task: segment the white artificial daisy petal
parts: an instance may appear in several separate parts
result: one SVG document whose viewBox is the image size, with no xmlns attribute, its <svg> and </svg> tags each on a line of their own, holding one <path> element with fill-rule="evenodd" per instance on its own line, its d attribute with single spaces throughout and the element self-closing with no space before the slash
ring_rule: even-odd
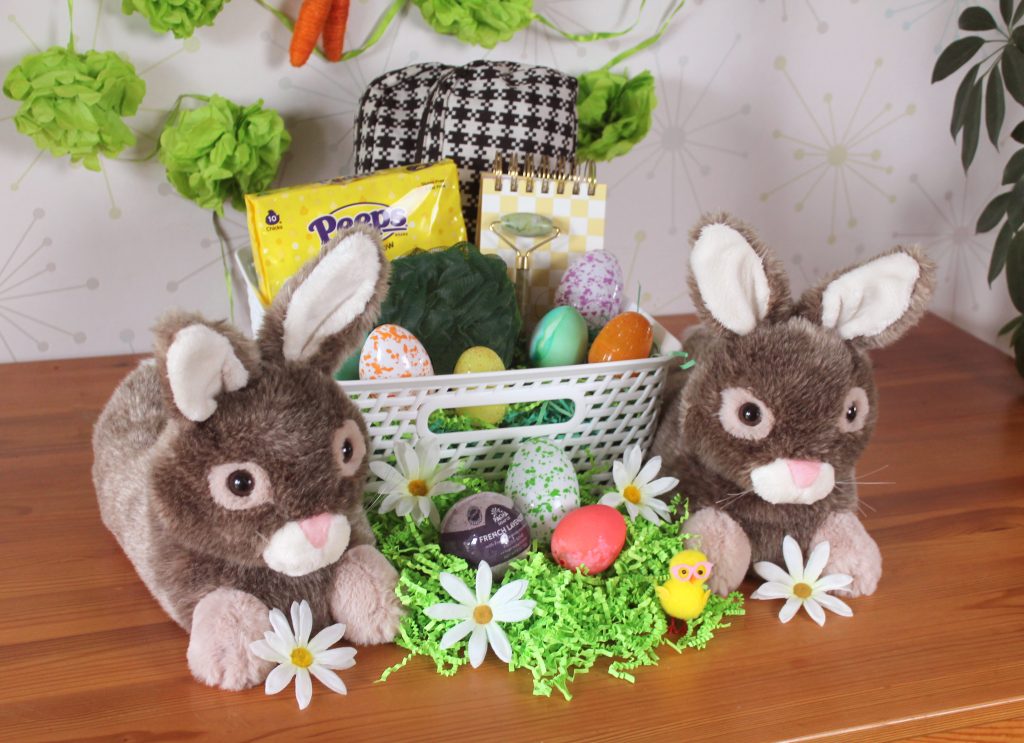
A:
<svg viewBox="0 0 1024 743">
<path fill-rule="evenodd" d="M 326 668 L 337 670 L 344 670 L 355 666 L 355 656 L 357 652 L 355 648 L 347 647 L 340 647 L 319 652 L 316 656 L 316 663 Z"/>
<path fill-rule="evenodd" d="M 439 444 L 435 439 L 428 441 L 421 441 L 417 447 L 417 452 L 420 468 L 421 476 L 425 475 L 431 477 L 437 473 L 441 457 L 441 448 Z"/>
<path fill-rule="evenodd" d="M 659 498 L 655 497 L 647 499 L 646 503 L 650 508 L 659 513 L 659 515 L 667 515 L 670 513 L 670 509 L 669 505 Z"/>
<path fill-rule="evenodd" d="M 426 607 L 423 611 L 425 615 L 432 619 L 439 620 L 454 620 L 452 619 L 467 620 L 472 616 L 473 609 L 462 604 L 450 603 L 441 603 Z"/>
<path fill-rule="evenodd" d="M 627 500 L 623 501 L 630 519 L 634 522 L 639 512 L 638 506 Z"/>
<path fill-rule="evenodd" d="M 406 479 L 394 467 L 382 461 L 374 460 L 369 463 L 369 469 L 378 477 L 390 486 L 400 486 Z"/>
<path fill-rule="evenodd" d="M 612 470 L 613 479 L 616 489 L 621 493 L 630 483 L 630 479 L 627 475 L 627 469 L 625 464 L 621 460 L 617 460 L 613 463 Z"/>
<path fill-rule="evenodd" d="M 264 636 L 266 643 L 274 650 L 279 653 L 284 660 L 278 662 L 290 662 L 290 654 L 293 647 L 288 641 L 278 636 L 275 632 L 267 631 Z"/>
<path fill-rule="evenodd" d="M 460 492 L 465 489 L 465 486 L 459 483 L 445 480 L 431 487 L 427 497 L 432 498 L 436 496 Z"/>
<path fill-rule="evenodd" d="M 627 450 L 624 458 L 626 470 L 626 474 L 630 482 L 634 481 L 641 469 L 643 458 L 643 454 L 638 444 L 634 445 Z"/>
<path fill-rule="evenodd" d="M 451 628 L 445 632 L 441 639 L 440 644 L 440 649 L 448 649 L 463 639 L 479 626 L 471 619 L 467 619 Z"/>
<path fill-rule="evenodd" d="M 792 577 L 795 581 L 799 581 L 802 577 L 803 573 L 803 560 L 802 553 L 798 544 L 793 537 L 786 535 L 783 541 L 783 554 L 786 567 Z"/>
<path fill-rule="evenodd" d="M 347 688 L 338 675 L 331 670 L 317 663 L 313 663 L 309 668 L 309 672 L 328 688 L 336 693 L 344 695 L 347 694 Z"/>
<path fill-rule="evenodd" d="M 337 642 L 343 637 L 346 627 L 343 623 L 337 623 L 328 626 L 319 631 L 308 643 L 309 650 L 315 654 L 319 653 L 326 650 Z"/>
<path fill-rule="evenodd" d="M 418 479 L 420 475 L 420 466 L 419 459 L 413 447 L 404 441 L 400 441 L 395 446 L 395 453 L 398 469 L 406 480 Z"/>
<path fill-rule="evenodd" d="M 824 611 L 813 597 L 804 601 L 803 605 L 808 614 L 819 626 L 823 626 L 826 619 Z"/>
<path fill-rule="evenodd" d="M 433 501 L 429 501 L 428 510 L 428 517 L 431 523 L 436 529 L 440 530 L 440 520 L 441 522 L 439 511 Z"/>
<path fill-rule="evenodd" d="M 674 477 L 661 477 L 649 483 L 644 487 L 644 491 L 651 496 L 655 496 L 662 495 L 675 489 L 679 483 L 679 479 Z"/>
<path fill-rule="evenodd" d="M 295 638 L 287 619 L 281 610 L 274 608 L 269 612 L 269 620 L 276 634 L 288 644 L 294 646 L 295 642 Z"/>
<path fill-rule="evenodd" d="M 830 591 L 844 588 L 851 584 L 853 580 L 851 576 L 844 574 L 837 573 L 822 577 L 813 584 L 816 591 Z"/>
<path fill-rule="evenodd" d="M 458 460 L 454 460 L 439 466 L 436 466 L 429 479 L 432 484 L 436 484 L 447 480 L 457 473 L 462 463 Z"/>
<path fill-rule="evenodd" d="M 775 564 L 767 561 L 759 561 L 753 565 L 754 571 L 762 578 L 767 581 L 781 583 L 788 585 L 793 583 L 792 577 Z"/>
<path fill-rule="evenodd" d="M 513 622 L 522 621 L 532 616 L 536 603 L 531 600 L 523 600 L 506 603 L 500 606 L 492 606 L 493 620 L 499 622 Z"/>
<path fill-rule="evenodd" d="M 481 561 L 477 568 L 476 581 L 476 599 L 478 604 L 485 604 L 489 602 L 492 585 L 492 572 L 489 564 L 485 561 Z"/>
<path fill-rule="evenodd" d="M 812 549 L 803 572 L 803 581 L 812 584 L 818 579 L 827 563 L 830 551 L 828 540 L 819 543 Z"/>
<path fill-rule="evenodd" d="M 471 607 L 475 606 L 477 602 L 473 594 L 464 582 L 451 573 L 445 572 L 440 572 L 439 579 L 441 585 L 457 602 Z"/>
<path fill-rule="evenodd" d="M 496 622 L 492 621 L 486 625 L 487 637 L 490 645 L 496 656 L 505 663 L 511 662 L 512 650 L 508 639 L 503 629 Z"/>
<path fill-rule="evenodd" d="M 287 657 L 273 648 L 266 639 L 251 642 L 249 646 L 251 652 L 258 657 L 269 662 L 281 664 L 290 661 Z"/>
<path fill-rule="evenodd" d="M 396 516 L 403 518 L 411 513 L 415 505 L 414 497 L 410 496 L 402 496 L 396 506 L 395 510 Z"/>
<path fill-rule="evenodd" d="M 494 611 L 507 603 L 516 601 L 524 595 L 528 587 L 528 580 L 520 579 L 508 583 L 500 587 L 491 598 L 489 602 L 490 608 Z"/>
<path fill-rule="evenodd" d="M 379 512 L 383 514 L 396 509 L 396 506 L 407 496 L 405 496 L 399 492 L 393 491 L 386 495 L 379 508 Z"/>
<path fill-rule="evenodd" d="M 656 476 L 661 469 L 662 460 L 660 456 L 656 456 L 648 461 L 639 471 L 634 479 L 634 484 L 641 489 L 645 488 Z"/>
<path fill-rule="evenodd" d="M 417 497 L 414 503 L 414 516 L 417 522 L 418 523 L 430 515 L 430 509 L 432 502 L 429 497 Z"/>
<path fill-rule="evenodd" d="M 798 598 L 794 597 L 790 597 L 783 606 L 779 613 L 779 618 L 780 622 L 785 623 L 789 622 L 795 615 L 803 602 Z"/>
<path fill-rule="evenodd" d="M 483 661 L 486 654 L 488 643 L 487 633 L 484 625 L 475 625 L 472 631 L 469 643 L 469 658 L 471 665 L 475 668 L 479 667 Z"/>
<path fill-rule="evenodd" d="M 793 595 L 792 588 L 790 585 L 778 582 L 766 582 L 759 587 L 751 594 L 751 598 L 764 600 L 788 598 Z"/>
<path fill-rule="evenodd" d="M 295 687 L 296 691 L 296 698 L 300 709 L 305 709 L 309 704 L 312 698 L 312 684 L 310 675 L 307 669 L 303 668 L 297 668 L 295 677 L 296 681 Z"/>
<path fill-rule="evenodd" d="M 825 593 L 814 595 L 814 599 L 823 607 L 840 616 L 849 617 L 853 615 L 851 607 L 839 598 Z"/>
<path fill-rule="evenodd" d="M 647 505 L 642 505 L 639 510 L 641 517 L 653 524 L 657 525 L 657 524 L 661 523 L 661 520 L 656 512 Z"/>
<path fill-rule="evenodd" d="M 270 672 L 265 681 L 265 693 L 268 695 L 276 694 L 286 688 L 296 673 L 296 668 L 289 663 L 279 665 Z"/>
<path fill-rule="evenodd" d="M 611 492 L 602 495 L 598 502 L 599 504 L 608 506 L 614 508 L 622 504 L 624 500 L 620 492 Z"/>
<path fill-rule="evenodd" d="M 296 623 L 293 611 L 293 626 L 296 630 L 296 640 L 299 645 L 307 645 L 312 630 L 313 620 L 311 609 L 307 601 L 303 600 L 299 605 L 298 610 L 298 620 Z M 293 608 L 296 603 L 293 602 Z"/>
</svg>

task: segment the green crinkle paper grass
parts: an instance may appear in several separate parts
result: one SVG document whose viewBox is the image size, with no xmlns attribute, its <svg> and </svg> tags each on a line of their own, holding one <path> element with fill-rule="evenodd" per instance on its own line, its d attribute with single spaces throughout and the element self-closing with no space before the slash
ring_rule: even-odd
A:
<svg viewBox="0 0 1024 743">
<path fill-rule="evenodd" d="M 146 83 L 137 75 L 134 66 L 114 52 L 88 51 L 80 54 L 70 47 L 53 47 L 41 52 L 25 56 L 8 74 L 3 85 L 4 95 L 22 103 L 14 117 L 17 130 L 33 139 L 37 147 L 59 157 L 66 155 L 93 171 L 100 171 L 99 155 L 113 157 L 136 142 L 136 137 L 122 119 L 136 113 L 145 93 Z"/>
<path fill-rule="evenodd" d="M 291 145 L 291 138 L 280 115 L 274 109 L 264 109 L 262 99 L 244 108 L 217 94 L 202 99 L 205 104 L 194 109 L 181 109 L 171 116 L 160 137 L 159 159 L 167 170 L 167 178 L 180 194 L 202 207 L 223 214 L 223 203 L 229 200 L 236 209 L 244 210 L 244 194 L 259 192 L 268 187 L 276 176 L 283 155 Z"/>
<path fill-rule="evenodd" d="M 529 25 L 533 19 L 532 0 L 413 0 L 414 4 L 419 8 L 426 22 L 441 34 L 452 35 L 467 43 L 479 45 L 491 49 L 499 42 L 508 41 L 515 33 Z"/>
<path fill-rule="evenodd" d="M 172 32 L 175 37 L 181 39 L 191 37 L 197 27 L 211 25 L 216 17 L 222 10 L 226 0 L 122 0 L 122 12 L 127 15 L 137 12 L 147 19 L 152 29 L 160 33 Z"/>
<path fill-rule="evenodd" d="M 510 670 L 525 669 L 533 675 L 534 695 L 550 696 L 556 690 L 571 700 L 570 682 L 607 658 L 609 675 L 632 682 L 634 669 L 658 664 L 657 647 L 665 645 L 679 652 L 687 648 L 703 649 L 718 629 L 729 626 L 723 618 L 744 613 L 742 595 L 736 592 L 725 598 L 711 594 L 705 612 L 687 625 L 687 631 L 675 639 L 664 636 L 669 624 L 653 589 L 668 578 L 668 560 L 683 547 L 678 523 L 654 525 L 642 519 L 628 524 L 627 543 L 617 561 L 604 573 L 593 577 L 560 568 L 536 543 L 526 556 L 511 563 L 501 583 L 519 579 L 530 581 L 525 598 L 538 602 L 533 616 L 522 622 L 502 623 L 513 649 Z M 452 600 L 438 582 L 441 571 L 451 572 L 472 587 L 476 572 L 463 559 L 440 552 L 436 530 L 426 521 L 417 526 L 411 518 L 377 514 L 370 499 L 367 510 L 381 550 L 400 572 L 397 594 L 406 610 L 396 643 L 410 652 L 404 660 L 382 673 L 382 682 L 418 654 L 432 658 L 440 675 L 452 675 L 468 662 L 465 642 L 442 651 L 440 639 L 453 622 L 431 620 L 422 612 L 427 606 Z M 472 493 L 493 490 L 494 484 L 475 477 L 457 478 L 467 489 L 463 492 L 434 499 L 442 515 L 456 501 Z M 592 482 L 593 471 L 580 476 L 582 504 L 595 503 L 603 491 Z"/>
<path fill-rule="evenodd" d="M 578 76 L 579 88 L 577 104 L 578 128 L 577 158 L 599 161 L 607 161 L 627 153 L 646 136 L 651 127 L 653 110 L 657 103 L 654 78 L 647 70 L 634 77 L 600 69 Z"/>
</svg>

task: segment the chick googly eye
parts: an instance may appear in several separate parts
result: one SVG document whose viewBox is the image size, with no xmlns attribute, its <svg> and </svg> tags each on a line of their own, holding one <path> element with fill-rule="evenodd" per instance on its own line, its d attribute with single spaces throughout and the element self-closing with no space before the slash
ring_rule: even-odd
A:
<svg viewBox="0 0 1024 743">
<path fill-rule="evenodd" d="M 672 577 L 677 580 L 683 582 L 689 581 L 691 574 L 691 566 L 686 564 L 677 564 L 671 568 Z"/>
</svg>

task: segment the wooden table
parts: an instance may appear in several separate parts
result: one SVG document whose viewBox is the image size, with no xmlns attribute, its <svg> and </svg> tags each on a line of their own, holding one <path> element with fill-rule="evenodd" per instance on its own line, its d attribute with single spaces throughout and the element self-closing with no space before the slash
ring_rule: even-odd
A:
<svg viewBox="0 0 1024 743">
<path fill-rule="evenodd" d="M 374 684 L 381 671 L 404 656 L 397 646 L 360 649 L 357 667 L 343 673 L 350 695 L 340 698 L 317 686 L 311 708 L 298 712 L 291 690 L 270 698 L 260 688 L 234 694 L 206 688 L 191 679 L 185 662 L 186 637 L 160 610 L 100 522 L 90 480 L 90 429 L 102 405 L 136 358 L 116 357 L 0 366 L 0 739 L 15 741 L 38 739 L 260 739 L 325 735 L 344 740 L 615 740 L 750 740 L 829 736 L 849 740 L 886 740 L 959 729 L 944 740 L 1024 740 L 1024 697 L 1024 385 L 1007 357 L 931 315 L 900 344 L 875 355 L 882 418 L 860 468 L 885 484 L 863 488 L 867 526 L 882 547 L 885 572 L 876 596 L 853 600 L 853 619 L 831 616 L 821 629 L 802 614 L 786 626 L 776 621 L 780 602 L 755 602 L 703 652 L 663 653 L 660 666 L 638 670 L 633 686 L 596 671 L 576 681 L 574 701 L 533 697 L 528 673 L 509 674 L 491 657 L 479 671 L 466 667 L 453 678 L 438 677 L 426 660 L 416 660 L 382 684 Z M 690 320 L 670 318 L 676 331 Z"/>
</svg>

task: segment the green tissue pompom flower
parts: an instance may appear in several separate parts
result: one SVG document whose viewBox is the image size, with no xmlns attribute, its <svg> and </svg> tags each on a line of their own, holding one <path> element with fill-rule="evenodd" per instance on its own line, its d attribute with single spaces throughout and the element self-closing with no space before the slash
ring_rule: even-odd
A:
<svg viewBox="0 0 1024 743">
<path fill-rule="evenodd" d="M 202 207 L 223 214 L 223 203 L 229 200 L 237 210 L 244 209 L 244 194 L 265 190 L 276 176 L 283 155 L 291 144 L 291 138 L 280 115 L 272 109 L 264 109 L 262 100 L 244 108 L 218 95 L 211 95 L 204 106 L 189 110 L 182 110 L 171 116 L 160 137 L 159 159 L 167 169 L 167 178 L 180 194 Z"/>
<path fill-rule="evenodd" d="M 578 76 L 579 88 L 577 104 L 578 128 L 577 157 L 582 160 L 606 161 L 627 153 L 646 136 L 651 127 L 653 109 L 657 103 L 654 78 L 648 70 L 632 78 L 605 70 L 598 70 Z"/>
<path fill-rule="evenodd" d="M 160 33 L 171 32 L 178 39 L 191 37 L 197 27 L 211 25 L 216 17 L 222 10 L 226 0 L 122 0 L 122 12 L 127 15 L 137 12 L 147 19 L 152 29 Z"/>
<path fill-rule="evenodd" d="M 23 102 L 14 117 L 17 130 L 33 139 L 37 147 L 59 157 L 69 154 L 73 162 L 82 162 L 87 169 L 100 170 L 99 155 L 113 157 L 124 149 L 135 144 L 135 136 L 122 119 L 136 113 L 145 93 L 145 82 L 136 74 L 134 66 L 114 52 L 89 51 L 79 54 L 70 48 L 52 47 L 42 52 L 27 55 L 9 72 L 4 82 L 3 91 L 8 98 Z"/>
<path fill-rule="evenodd" d="M 532 8 L 532 0 L 413 0 L 414 4 L 419 8 L 426 22 L 439 33 L 455 36 L 466 43 L 475 44 L 490 49 L 500 42 L 509 40 L 515 33 L 529 25 L 535 17 Z"/>
</svg>

